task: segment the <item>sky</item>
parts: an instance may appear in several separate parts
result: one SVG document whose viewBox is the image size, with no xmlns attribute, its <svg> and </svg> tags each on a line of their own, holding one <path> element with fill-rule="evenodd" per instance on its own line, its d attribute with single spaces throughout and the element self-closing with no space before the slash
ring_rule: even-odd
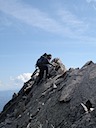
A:
<svg viewBox="0 0 96 128">
<path fill-rule="evenodd" d="M 59 57 L 67 69 L 72 68 L 77 68 L 77 67 L 81 68 L 86 62 L 92 60 L 95 64 L 96 60 L 96 55 L 95 57 L 96 51 L 96 0 L 39 0 L 0 0 L 0 90 L 11 90 L 20 89 L 27 80 L 29 80 L 32 73 L 35 69 L 35 64 L 37 59 L 44 53 L 48 53 L 52 54 L 52 57 L 55 58 Z"/>
</svg>

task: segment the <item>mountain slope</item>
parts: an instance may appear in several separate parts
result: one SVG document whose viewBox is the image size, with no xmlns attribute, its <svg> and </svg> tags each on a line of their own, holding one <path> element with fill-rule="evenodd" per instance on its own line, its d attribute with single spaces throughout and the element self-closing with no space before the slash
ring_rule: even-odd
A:
<svg viewBox="0 0 96 128">
<path fill-rule="evenodd" d="M 0 111 L 2 111 L 5 104 L 11 99 L 14 92 L 17 92 L 17 90 L 7 90 L 5 91 L 0 91 Z"/>
<path fill-rule="evenodd" d="M 91 61 L 90 61 L 84 65 L 81 69 L 77 68 L 78 69 L 70 69 L 66 71 L 65 67 L 59 59 L 59 63 L 56 62 L 56 60 L 52 60 L 54 61 L 52 62 L 57 64 L 57 65 L 54 71 L 53 67 L 50 68 L 50 73 L 52 76 L 50 79 L 44 80 L 40 83 L 37 86 L 36 82 L 38 78 L 36 75 L 31 77 L 33 78 L 24 84 L 23 88 L 19 91 L 17 95 L 14 95 L 14 98 L 6 104 L 0 116 L 0 128 L 4 127 L 7 128 L 95 128 L 96 126 L 96 109 L 95 111 L 96 105 L 96 64 L 95 64 Z M 91 111 L 92 109 L 93 107 L 93 111 Z"/>
</svg>

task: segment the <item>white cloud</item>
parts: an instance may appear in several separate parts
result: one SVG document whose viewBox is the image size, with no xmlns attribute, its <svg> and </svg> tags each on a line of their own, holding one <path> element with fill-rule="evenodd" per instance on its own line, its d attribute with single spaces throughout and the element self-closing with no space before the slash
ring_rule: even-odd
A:
<svg viewBox="0 0 96 128">
<path fill-rule="evenodd" d="M 12 90 L 21 89 L 23 86 L 25 81 L 26 83 L 31 77 L 32 73 L 23 73 L 23 74 L 16 76 L 18 77 L 13 77 L 11 76 L 8 82 L 7 80 L 7 83 L 5 82 L 0 81 L 0 90 Z"/>
<path fill-rule="evenodd" d="M 21 1 L 13 0 L 0 0 L 0 10 L 4 13 L 9 15 L 19 20 L 24 23 L 25 23 L 34 27 L 40 28 L 46 31 L 51 32 L 58 34 L 67 36 L 71 37 L 75 37 L 78 33 L 78 32 L 82 32 L 78 34 L 82 34 L 84 30 L 84 29 L 86 26 L 86 24 L 85 24 L 81 21 L 76 18 L 71 12 L 63 10 L 61 10 L 60 11 L 57 6 L 57 10 L 59 10 L 59 12 L 58 11 L 59 17 L 57 14 L 53 14 L 58 17 L 57 18 L 56 20 L 54 16 L 54 19 L 49 16 L 48 13 L 43 12 L 36 8 L 33 8 L 33 7 L 29 5 L 24 5 L 26 4 L 19 2 Z M 73 29 L 75 30 L 74 32 Z M 75 29 L 73 28 L 77 28 Z"/>
<path fill-rule="evenodd" d="M 31 77 L 32 73 L 23 73 L 23 74 L 16 77 L 16 79 L 21 81 L 24 82 L 28 81 Z"/>
<path fill-rule="evenodd" d="M 18 18 L 17 19 L 22 21 L 22 22 L 26 23 L 35 27 L 41 28 L 48 31 L 55 32 L 58 30 L 62 29 L 62 26 L 58 24 L 55 20 L 50 18 L 46 13 L 40 11 L 39 9 L 35 8 L 32 7 L 28 5 L 24 5 L 24 4 L 19 2 L 15 0 L 16 1 L 10 0 L 0 0 L 0 10 L 6 14 L 7 14 L 14 17 L 14 18 Z"/>
<path fill-rule="evenodd" d="M 25 83 L 23 82 L 27 82 L 31 77 L 32 73 L 24 73 L 14 78 L 11 76 L 10 78 L 11 84 L 18 86 L 23 86 L 21 85 Z"/>
<path fill-rule="evenodd" d="M 12 77 L 11 75 L 10 80 L 10 87 L 15 89 L 15 88 L 19 89 L 23 87 L 25 81 L 26 83 L 31 77 L 32 73 L 23 73 L 23 74 L 16 76 L 18 77 Z"/>
<path fill-rule="evenodd" d="M 0 8 L 1 12 L 5 13 L 9 18 L 10 16 L 10 20 L 14 20 L 13 21 L 9 23 L 10 26 L 12 22 L 18 21 L 18 26 L 16 25 L 14 25 L 21 30 L 22 28 L 20 29 L 20 23 L 26 23 L 26 25 L 29 25 L 33 27 L 41 29 L 45 31 L 53 33 L 70 38 L 76 38 L 81 39 L 88 38 L 88 36 L 85 37 L 84 35 L 89 31 L 89 27 L 87 23 L 87 21 L 83 21 L 77 18 L 75 14 L 74 14 L 68 10 L 62 9 L 62 7 L 58 6 L 55 8 L 57 9 L 52 12 L 54 16 L 55 17 L 51 17 L 51 13 L 50 15 L 49 12 L 43 12 L 37 8 L 34 8 L 30 5 L 29 5 L 22 3 L 22 0 L 0 0 Z M 8 25 L 8 23 L 6 24 Z M 54 7 L 53 8 L 54 10 Z"/>
<path fill-rule="evenodd" d="M 70 11 L 60 8 L 57 10 L 57 15 L 58 13 L 59 17 L 62 21 L 67 27 L 68 29 L 69 27 L 70 31 L 73 31 L 74 28 L 74 31 L 79 32 L 84 32 L 86 30 L 87 26 L 88 25 L 83 22 L 84 21 L 79 20 L 74 14 L 73 15 Z"/>
</svg>

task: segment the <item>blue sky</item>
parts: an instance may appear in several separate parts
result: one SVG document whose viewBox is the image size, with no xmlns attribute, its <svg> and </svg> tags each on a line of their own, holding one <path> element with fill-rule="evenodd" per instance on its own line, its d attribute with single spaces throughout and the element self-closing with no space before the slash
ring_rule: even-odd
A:
<svg viewBox="0 0 96 128">
<path fill-rule="evenodd" d="M 35 64 L 37 59 L 45 52 L 53 54 L 53 58 L 58 57 L 60 58 L 67 69 L 71 67 L 75 68 L 79 67 L 81 68 L 87 61 L 92 60 L 95 64 L 96 60 L 95 54 L 96 52 L 96 0 L 47 0 L 49 1 L 41 0 L 0 0 L 0 90 L 19 89 L 23 86 L 23 83 L 30 79 L 30 76 L 35 69 Z"/>
</svg>

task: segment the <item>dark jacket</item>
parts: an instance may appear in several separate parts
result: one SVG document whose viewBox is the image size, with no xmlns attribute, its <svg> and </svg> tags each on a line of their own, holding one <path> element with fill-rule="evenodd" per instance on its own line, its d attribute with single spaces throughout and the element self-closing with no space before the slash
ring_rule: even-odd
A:
<svg viewBox="0 0 96 128">
<path fill-rule="evenodd" d="M 48 59 L 46 57 L 42 56 L 37 60 L 36 66 L 40 67 L 41 66 L 45 65 L 46 64 L 52 65 Z"/>
</svg>

